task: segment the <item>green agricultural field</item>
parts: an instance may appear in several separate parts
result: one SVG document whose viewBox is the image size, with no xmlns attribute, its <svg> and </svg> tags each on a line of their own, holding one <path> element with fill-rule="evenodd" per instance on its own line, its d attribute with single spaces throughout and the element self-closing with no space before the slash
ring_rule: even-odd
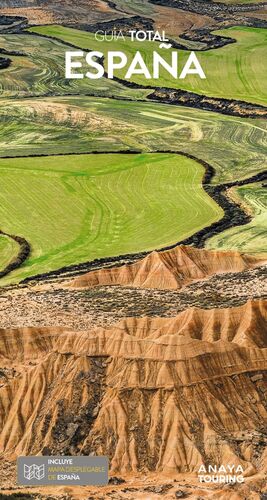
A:
<svg viewBox="0 0 267 500">
<path fill-rule="evenodd" d="M 148 92 L 143 90 L 137 90 L 129 89 L 122 85 L 112 80 L 102 79 L 96 87 L 94 80 L 65 80 L 65 51 L 71 48 L 59 41 L 46 38 L 39 36 L 34 36 L 26 33 L 24 34 L 0 34 L 0 47 L 7 50 L 21 52 L 26 55 L 14 56 L 9 56 L 13 63 L 8 68 L 0 70 L 0 97 L 23 97 L 43 95 L 86 94 L 98 96 L 122 96 L 136 99 L 145 97 Z"/>
<path fill-rule="evenodd" d="M 7 236 L 3 235 L 0 235 L 0 271 L 4 269 L 18 254 L 20 250 L 19 244 L 11 238 Z"/>
<path fill-rule="evenodd" d="M 160 79 L 145 79 L 143 75 L 133 75 L 131 80 L 141 85 L 148 85 L 158 87 L 174 87 L 214 97 L 242 100 L 254 103 L 263 104 L 267 103 L 266 86 L 266 65 L 267 61 L 266 44 L 267 33 L 265 29 L 241 27 L 231 28 L 232 29 L 221 30 L 215 33 L 234 38 L 237 42 L 218 49 L 209 50 L 204 52 L 198 52 L 198 58 L 206 74 L 207 79 L 201 80 L 197 75 L 189 75 L 183 80 L 176 80 L 163 69 Z M 108 50 L 123 50 L 131 61 L 136 51 L 140 50 L 148 67 L 152 70 L 152 56 L 155 49 L 169 62 L 171 61 L 170 50 L 160 49 L 158 43 L 146 42 L 141 43 L 121 40 L 115 42 L 97 42 L 95 34 L 55 25 L 31 27 L 31 32 L 54 37 L 65 42 L 69 42 L 84 49 L 100 50 L 105 56 Z M 188 51 L 179 51 L 180 68 L 181 70 L 188 56 Z M 125 79 L 125 68 L 115 72 L 116 76 Z"/>
<path fill-rule="evenodd" d="M 96 258 L 150 250 L 172 244 L 190 235 L 222 217 L 223 211 L 205 192 L 202 187 L 203 167 L 198 163 L 183 156 L 172 154 L 140 154 L 136 155 L 118 154 L 101 154 L 38 158 L 4 159 L 0 160 L 1 189 L 0 194 L 0 229 L 22 236 L 28 240 L 32 248 L 30 259 L 20 268 L 1 281 L 2 284 L 18 281 L 29 276 Z"/>
<path fill-rule="evenodd" d="M 214 249 L 221 249 L 226 250 L 230 249 L 248 253 L 267 253 L 267 247 L 266 239 L 267 229 L 267 204 L 266 187 L 265 187 L 258 183 L 244 186 L 232 190 L 232 195 L 233 199 L 242 204 L 252 216 L 252 221 L 244 226 L 238 226 L 230 229 L 212 238 L 208 241 L 207 248 Z"/>
<path fill-rule="evenodd" d="M 0 110 L 0 156 L 17 156 L 98 151 L 106 152 L 132 149 L 147 152 L 162 150 L 187 152 L 209 163 L 217 170 L 213 182 L 217 183 L 246 178 L 266 168 L 267 148 L 267 120 L 244 119 L 194 109 L 149 102 L 127 102 L 119 100 L 96 98 L 81 96 L 51 98 L 10 100 L 2 100 Z"/>
</svg>

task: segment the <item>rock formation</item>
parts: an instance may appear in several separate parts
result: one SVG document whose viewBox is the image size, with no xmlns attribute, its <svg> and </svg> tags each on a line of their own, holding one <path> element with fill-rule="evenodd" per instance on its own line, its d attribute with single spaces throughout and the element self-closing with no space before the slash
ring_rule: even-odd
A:
<svg viewBox="0 0 267 500">
<path fill-rule="evenodd" d="M 82 288 L 93 287 L 99 285 L 115 285 L 162 289 L 176 289 L 195 281 L 202 280 L 208 277 L 219 273 L 236 272 L 240 272 L 258 265 L 266 261 L 266 259 L 229 251 L 225 252 L 219 251 L 210 251 L 181 245 L 166 251 L 159 252 L 155 251 L 136 263 L 123 265 L 119 267 L 105 268 L 87 273 L 76 278 L 67 285 L 73 288 Z"/>
<path fill-rule="evenodd" d="M 127 318 L 109 329 L 97 328 L 90 331 L 75 331 L 56 328 L 1 330 L 1 365 L 7 367 L 1 372 L 0 405 L 1 451 L 8 460 L 24 454 L 89 454 L 109 455 L 112 472 L 161 471 L 174 473 L 196 471 L 201 463 L 242 463 L 245 469 L 252 466 L 257 471 L 265 467 L 262 458 L 266 427 L 265 391 L 263 370 L 266 365 L 266 337 L 267 301 L 250 301 L 242 307 L 216 310 L 189 309 L 172 318 Z"/>
</svg>

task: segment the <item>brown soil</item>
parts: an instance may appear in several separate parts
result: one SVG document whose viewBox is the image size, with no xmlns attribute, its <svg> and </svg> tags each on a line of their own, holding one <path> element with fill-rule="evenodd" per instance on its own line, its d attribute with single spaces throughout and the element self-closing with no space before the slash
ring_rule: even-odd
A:
<svg viewBox="0 0 267 500">
<path fill-rule="evenodd" d="M 52 24 L 56 22 L 56 18 L 53 13 L 38 7 L 34 8 L 22 8 L 18 7 L 16 8 L 0 8 L 0 15 L 21 16 L 27 18 L 31 24 L 41 25 L 44 24 Z"/>
<path fill-rule="evenodd" d="M 246 13 L 247 18 L 248 17 L 260 19 L 267 21 L 267 7 L 266 5 L 264 9 L 264 6 L 261 10 L 253 11 L 255 12 L 250 12 Z"/>
<path fill-rule="evenodd" d="M 204 27 L 208 27 L 213 25 L 215 20 L 210 17 L 206 16 L 200 16 L 197 14 L 191 13 L 177 9 L 173 9 L 169 7 L 158 6 L 154 6 L 153 18 L 155 22 L 155 28 L 159 30 L 165 30 L 168 35 L 173 36 L 178 36 L 183 33 L 187 31 L 195 30 Z"/>
<path fill-rule="evenodd" d="M 40 2 L 35 1 L 31 3 L 31 5 L 27 6 L 18 0 L 14 6 L 4 5 L 0 9 L 0 15 L 2 14 L 20 16 L 27 18 L 30 24 L 39 24 L 68 23 L 78 23 L 82 21 L 85 22 L 91 22 L 105 20 L 114 17 L 115 12 L 109 6 L 107 3 L 101 0 L 79 0 L 79 5 L 71 0 L 58 0 L 41 2 L 43 4 L 40 8 Z"/>
</svg>

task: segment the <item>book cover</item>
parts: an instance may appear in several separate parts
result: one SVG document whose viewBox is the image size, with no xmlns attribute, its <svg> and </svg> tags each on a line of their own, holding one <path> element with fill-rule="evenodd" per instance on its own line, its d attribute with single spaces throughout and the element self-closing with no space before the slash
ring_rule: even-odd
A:
<svg viewBox="0 0 267 500">
<path fill-rule="evenodd" d="M 188 498 L 192 500 L 267 500 L 266 410 L 267 272 L 266 120 L 267 116 L 266 65 L 267 3 L 255 0 L 0 0 L 0 500 L 147 500 Z"/>
</svg>

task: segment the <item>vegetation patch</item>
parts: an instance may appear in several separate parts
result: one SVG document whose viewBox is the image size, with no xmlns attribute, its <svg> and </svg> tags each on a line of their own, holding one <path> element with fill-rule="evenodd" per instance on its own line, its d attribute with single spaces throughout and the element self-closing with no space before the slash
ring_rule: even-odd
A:
<svg viewBox="0 0 267 500">
<path fill-rule="evenodd" d="M 1 271 L 5 269 L 17 256 L 19 252 L 20 248 L 18 243 L 11 238 L 5 235 L 0 235 L 0 277 L 1 275 Z"/>
<path fill-rule="evenodd" d="M 266 51 L 266 30 L 259 28 L 238 27 L 214 32 L 217 34 L 236 39 L 236 42 L 217 49 L 213 49 L 198 53 L 198 59 L 206 75 L 206 79 L 202 79 L 197 75 L 189 75 L 183 80 L 176 80 L 163 68 L 159 79 L 147 79 L 142 75 L 133 75 L 130 80 L 140 85 L 149 85 L 153 87 L 164 87 L 177 88 L 213 97 L 226 98 L 256 103 L 265 105 L 267 101 L 265 89 L 266 76 L 265 71 L 267 58 Z M 125 52 L 130 61 L 138 49 L 141 53 L 147 66 L 152 68 L 153 52 L 156 51 L 171 64 L 171 50 L 160 49 L 158 42 L 132 42 L 126 36 L 126 40 L 119 40 L 114 43 L 106 41 L 100 42 L 95 39 L 96 34 L 55 25 L 29 28 L 31 32 L 37 33 L 56 38 L 64 42 L 70 43 L 85 50 L 99 50 L 105 55 L 105 66 L 107 62 L 107 52 L 113 50 Z M 188 50 L 179 50 L 179 64 L 182 69 L 188 57 Z M 125 69 L 119 69 L 115 76 L 124 80 Z"/>
<path fill-rule="evenodd" d="M 0 111 L 0 156 L 48 155 L 96 151 L 104 152 L 134 150 L 147 152 L 156 151 L 181 151 L 206 161 L 215 168 L 216 172 L 212 182 L 219 183 L 250 177 L 266 168 L 267 122 L 262 119 L 242 119 L 216 113 L 149 102 L 127 102 L 120 100 L 87 97 L 87 95 L 39 99 L 2 100 Z"/>
<path fill-rule="evenodd" d="M 267 222 L 267 205 L 266 186 L 260 183 L 256 183 L 232 189 L 230 195 L 235 201 L 243 206 L 249 213 L 252 217 L 252 221 L 243 226 L 237 226 L 227 230 L 215 236 L 208 241 L 206 246 L 210 249 L 235 250 L 248 253 L 263 253 L 267 251 L 266 244 Z"/>
<path fill-rule="evenodd" d="M 25 97 L 32 96 L 76 94 L 80 95 L 87 94 L 98 96 L 123 96 L 129 98 L 143 98 L 147 95 L 148 91 L 143 90 L 129 89 L 115 81 L 104 79 L 96 86 L 95 81 L 91 80 L 67 80 L 65 77 L 65 51 L 70 49 L 67 45 L 59 41 L 39 36 L 35 36 L 28 34 L 21 33 L 19 34 L 0 34 L 0 48 L 15 54 L 9 56 L 11 63 L 6 69 L 1 69 L 0 90 L 0 97 Z M 23 47 L 23 54 L 21 51 Z"/>
<path fill-rule="evenodd" d="M 31 249 L 30 257 L 19 268 L 0 281 L 4 283 L 15 282 L 27 277 L 97 258 L 119 255 L 164 247 L 181 240 L 222 217 L 224 212 L 203 189 L 202 184 L 204 169 L 198 162 L 180 155 L 172 154 L 152 154 L 105 154 L 12 159 L 1 159 L 0 164 L 1 190 L 0 195 L 0 226 L 3 230 L 23 237 L 29 242 Z"/>
</svg>

